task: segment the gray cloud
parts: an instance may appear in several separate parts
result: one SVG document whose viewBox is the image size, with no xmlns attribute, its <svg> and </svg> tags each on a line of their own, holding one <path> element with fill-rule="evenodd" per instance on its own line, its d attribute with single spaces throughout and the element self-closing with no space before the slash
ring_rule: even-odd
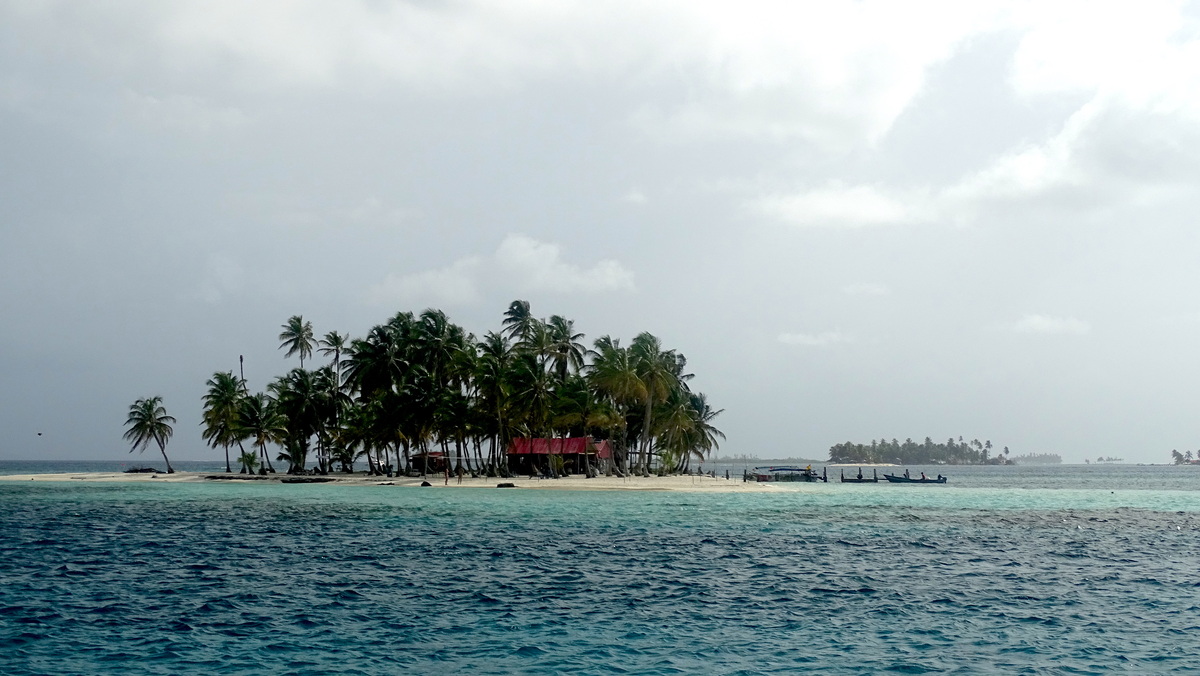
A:
<svg viewBox="0 0 1200 676">
<path fill-rule="evenodd" d="M 181 423 L 174 443 L 181 457 L 210 457 L 198 434 L 204 379 L 244 357 L 255 389 L 291 365 L 274 344 L 282 321 L 301 312 L 319 327 L 361 334 L 396 311 L 438 306 L 476 334 L 496 328 L 509 300 L 527 297 L 539 314 L 569 315 L 589 338 L 652 331 L 683 353 L 715 406 L 731 453 L 768 453 L 781 434 L 797 440 L 796 452 L 820 457 L 832 443 L 872 437 L 978 436 L 1015 450 L 1162 461 L 1171 448 L 1195 447 L 1188 374 L 1200 367 L 1189 291 L 1200 285 L 1194 217 L 1200 196 L 1200 64 L 1194 7 L 1171 3 L 1113 6 L 845 2 L 825 3 L 537 3 L 209 2 L 80 4 L 51 1 L 0 5 L 0 229 L 0 373 L 0 457 L 120 457 L 123 410 L 136 397 L 160 393 Z M 32 428 L 55 431 L 53 448 L 32 446 Z"/>
</svg>

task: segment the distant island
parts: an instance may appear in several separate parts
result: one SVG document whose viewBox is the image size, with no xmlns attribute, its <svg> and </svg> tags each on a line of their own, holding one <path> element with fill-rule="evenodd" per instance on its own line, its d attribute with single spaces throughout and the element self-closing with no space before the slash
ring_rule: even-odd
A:
<svg viewBox="0 0 1200 676">
<path fill-rule="evenodd" d="M 1200 464 L 1200 458 L 1193 458 L 1193 452 L 1189 450 L 1182 454 L 1176 450 L 1172 450 L 1171 454 L 1175 465 L 1189 465 Z M 1200 451 L 1196 451 L 1196 456 L 1200 456 Z"/>
<path fill-rule="evenodd" d="M 1062 464 L 1062 458 L 1058 454 L 1048 453 L 1031 453 L 1019 456 L 1015 456 L 1011 458 L 1014 464 L 1028 465 Z"/>
<path fill-rule="evenodd" d="M 961 436 L 957 441 L 952 438 L 943 443 L 935 443 L 930 437 L 926 437 L 923 443 L 916 443 L 910 438 L 901 443 L 897 439 L 872 441 L 868 444 L 858 444 L 846 442 L 832 446 L 829 451 L 829 462 L 841 464 L 849 463 L 876 464 L 887 463 L 921 465 L 936 464 L 969 465 L 999 465 L 1014 464 L 1014 460 L 1010 459 L 1008 446 L 993 456 L 993 443 L 989 440 L 981 442 L 977 439 L 965 442 Z"/>
</svg>

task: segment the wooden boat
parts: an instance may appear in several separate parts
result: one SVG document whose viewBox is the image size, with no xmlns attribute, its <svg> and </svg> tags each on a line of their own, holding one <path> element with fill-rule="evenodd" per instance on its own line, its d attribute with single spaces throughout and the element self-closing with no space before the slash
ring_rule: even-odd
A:
<svg viewBox="0 0 1200 676">
<path fill-rule="evenodd" d="M 842 470 L 841 481 L 843 483 L 874 483 L 879 481 L 879 480 L 876 470 L 872 469 L 872 477 L 869 478 L 863 477 L 860 469 L 857 477 L 847 478 L 844 475 L 844 470 Z"/>
<path fill-rule="evenodd" d="M 907 483 L 930 484 L 943 484 L 947 482 L 947 477 L 943 476 L 939 474 L 937 478 L 913 478 L 909 476 L 898 476 L 886 474 L 883 476 L 888 482 L 895 483 Z"/>
<path fill-rule="evenodd" d="M 748 477 L 760 482 L 828 482 L 827 474 L 823 471 L 820 475 L 809 467 L 804 468 L 792 467 L 757 467 L 747 473 Z"/>
</svg>

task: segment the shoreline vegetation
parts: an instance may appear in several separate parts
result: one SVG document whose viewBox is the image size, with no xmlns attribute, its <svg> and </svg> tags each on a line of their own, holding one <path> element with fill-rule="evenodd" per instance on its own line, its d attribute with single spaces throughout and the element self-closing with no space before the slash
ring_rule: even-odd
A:
<svg viewBox="0 0 1200 676">
<path fill-rule="evenodd" d="M 1016 464 L 1016 459 L 1010 458 L 1010 452 L 1007 446 L 993 455 L 994 446 L 990 440 L 982 441 L 975 439 L 965 442 L 961 436 L 956 440 L 952 437 L 943 443 L 937 443 L 927 436 L 920 445 L 909 438 L 902 443 L 897 440 L 873 440 L 868 444 L 857 444 L 847 441 L 830 448 L 828 462 L 832 464 L 873 464 L 890 463 L 898 465 L 1003 465 Z"/>
<path fill-rule="evenodd" d="M 544 478 L 690 475 L 693 461 L 701 464 L 725 437 L 712 423 L 722 411 L 711 407 L 705 394 L 691 390 L 686 358 L 646 331 L 637 335 L 627 347 L 605 334 L 586 348 L 572 321 L 556 314 L 542 320 L 533 315 L 528 301 L 515 300 L 504 313 L 501 328 L 477 339 L 437 309 L 399 313 L 358 339 L 332 331 L 317 340 L 311 323 L 298 314 L 288 319 L 278 337 L 286 358 L 298 357 L 301 365 L 267 383 L 262 391 L 252 393 L 244 376 L 243 357 L 239 357 L 238 371 L 216 371 L 203 398 L 202 436 L 211 448 L 224 450 L 226 473 L 264 476 L 276 474 L 275 461 L 287 475 L 352 476 L 355 461 L 365 461 L 372 478 L 444 477 L 446 483 L 471 478 L 508 478 L 533 475 Z M 131 453 L 156 444 L 173 475 L 166 448 L 174 428 L 160 397 L 139 398 L 130 408 L 125 438 L 132 442 Z M 304 368 L 314 351 L 330 360 L 326 364 Z M 515 440 L 533 440 L 522 447 Z"/>
</svg>

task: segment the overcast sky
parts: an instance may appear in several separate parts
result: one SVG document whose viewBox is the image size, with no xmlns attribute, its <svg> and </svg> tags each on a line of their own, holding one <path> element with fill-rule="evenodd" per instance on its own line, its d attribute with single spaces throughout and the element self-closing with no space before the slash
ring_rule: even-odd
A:
<svg viewBox="0 0 1200 676">
<path fill-rule="evenodd" d="M 398 311 L 438 307 L 477 336 L 497 328 L 511 299 L 528 299 L 537 316 L 565 315 L 591 340 L 650 331 L 687 357 L 698 388 L 721 409 L 722 454 L 825 457 L 831 444 L 880 438 L 985 438 L 1013 453 L 1054 452 L 1073 462 L 1102 455 L 1155 463 L 1200 446 L 1200 7 L 1195 3 L 998 2 L 445 2 L 31 2 L 0 2 L 0 459 L 116 459 L 128 457 L 122 423 L 134 398 L 158 394 L 178 420 L 172 458 L 217 458 L 200 440 L 200 399 L 214 370 L 235 370 L 242 354 L 252 390 L 297 364 L 277 348 L 281 325 L 291 314 L 357 337 Z"/>
</svg>

